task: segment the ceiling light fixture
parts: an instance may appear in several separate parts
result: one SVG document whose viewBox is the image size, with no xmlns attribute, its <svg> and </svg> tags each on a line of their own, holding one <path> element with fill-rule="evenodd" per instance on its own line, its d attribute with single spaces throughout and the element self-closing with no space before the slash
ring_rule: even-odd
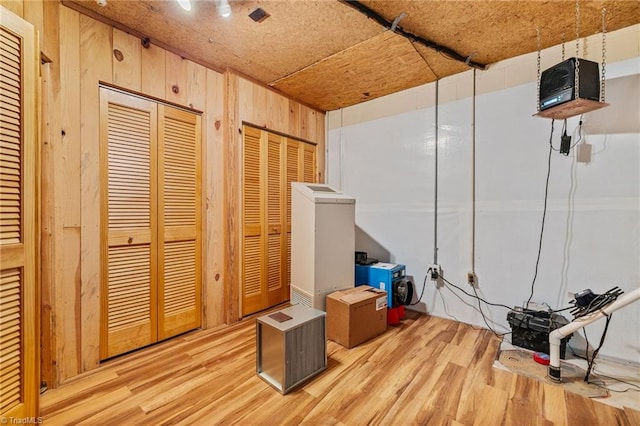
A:
<svg viewBox="0 0 640 426">
<path fill-rule="evenodd" d="M 228 0 L 220 0 L 218 4 L 218 11 L 221 16 L 225 18 L 228 18 L 231 14 L 231 8 L 229 3 Z"/>
<path fill-rule="evenodd" d="M 189 11 L 191 10 L 191 4 L 190 0 L 176 0 L 178 3 L 184 10 Z"/>
</svg>

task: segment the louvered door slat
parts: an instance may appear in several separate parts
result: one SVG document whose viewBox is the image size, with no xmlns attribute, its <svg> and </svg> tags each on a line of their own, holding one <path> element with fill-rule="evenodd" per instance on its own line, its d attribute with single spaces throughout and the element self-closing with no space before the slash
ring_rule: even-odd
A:
<svg viewBox="0 0 640 426">
<path fill-rule="evenodd" d="M 0 418 L 4 420 L 29 418 L 37 416 L 38 409 L 39 371 L 38 343 L 35 325 L 39 323 L 39 309 L 36 305 L 37 252 L 36 185 L 39 179 L 36 157 L 39 146 L 37 130 L 37 81 L 38 52 L 33 26 L 0 5 Z"/>
<path fill-rule="evenodd" d="M 11 65 L 7 64 L 0 67 L 0 81 L 5 82 L 0 91 L 1 100 L 0 107 L 0 141 L 1 145 L 0 156 L 0 244 L 18 244 L 22 241 L 21 230 L 22 205 L 21 194 L 21 177 L 22 168 L 21 141 L 22 137 L 21 126 L 21 111 L 22 97 L 20 87 L 20 38 L 3 29 L 0 33 L 0 39 L 8 49 L 3 56 L 10 58 Z"/>
<path fill-rule="evenodd" d="M 164 188 L 164 227 L 177 226 L 196 226 L 196 148 L 195 129 L 193 125 L 188 127 L 179 121 L 168 118 L 165 122 L 166 129 L 164 135 L 164 178 L 163 182 Z"/>
<path fill-rule="evenodd" d="M 101 93 L 101 147 L 105 161 L 103 165 L 104 204 L 103 213 L 103 305 L 101 358 L 107 358 L 145 346 L 157 341 L 157 274 L 156 270 L 157 244 L 152 232 L 156 225 L 157 206 L 155 202 L 155 166 L 157 131 L 157 108 L 155 103 L 102 88 Z"/>
<path fill-rule="evenodd" d="M 0 337 L 0 359 L 2 363 L 2 374 L 0 378 L 0 388 L 2 392 L 2 399 L 0 403 L 0 412 L 3 413 L 19 404 L 21 393 L 21 373 L 22 369 L 21 360 L 21 277 L 19 269 L 2 270 L 0 277 Z"/>
<path fill-rule="evenodd" d="M 260 131 L 249 127 L 244 127 L 244 133 L 243 188 L 243 204 L 244 222 L 245 228 L 249 225 L 260 225 L 261 211 L 262 207 L 260 193 L 261 184 L 260 169 L 260 140 L 261 136 Z"/>
<path fill-rule="evenodd" d="M 281 207 L 282 177 L 281 169 L 282 155 L 282 137 L 268 133 L 268 148 L 267 153 L 268 157 L 267 166 L 267 215 L 269 227 L 280 225 L 281 219 Z"/>
<path fill-rule="evenodd" d="M 164 274 L 165 278 L 165 282 L 170 282 L 171 286 L 165 287 L 164 296 L 164 309 L 166 315 L 176 315 L 183 311 L 192 310 L 196 302 L 196 289 L 194 284 L 196 279 L 195 256 L 195 241 L 187 241 L 189 242 L 165 243 L 165 250 L 164 254 L 165 268 Z"/>
<path fill-rule="evenodd" d="M 150 115 L 153 111 L 138 110 L 131 108 L 127 110 L 121 106 L 113 103 L 109 105 L 108 126 L 108 173 L 109 179 L 108 196 L 109 228 L 150 228 L 151 206 L 151 119 Z M 142 122 L 146 120 L 146 125 L 133 127 L 124 121 L 115 121 L 113 116 L 121 116 L 127 112 L 133 121 Z"/>
<path fill-rule="evenodd" d="M 269 235 L 268 240 L 268 272 L 267 287 L 268 291 L 280 290 L 282 285 L 281 278 L 281 245 L 280 234 L 275 234 L 273 235 Z"/>
<path fill-rule="evenodd" d="M 263 309 L 263 284 L 262 264 L 260 260 L 262 251 L 261 236 L 250 236 L 243 239 L 243 256 L 242 301 L 242 309 L 244 316 L 249 313 L 256 312 Z"/>
<path fill-rule="evenodd" d="M 3 52 L 3 56 L 10 57 L 11 65 L 3 65 L 0 69 L 0 80 L 4 83 L 0 87 L 0 95 L 2 99 L 0 106 L 0 141 L 2 149 L 0 153 L 0 245 L 5 246 L 21 243 L 22 205 L 20 198 L 21 190 L 20 178 L 22 169 L 20 115 L 21 95 L 19 84 L 20 80 L 19 64 L 20 60 L 20 47 Z M 0 388 L 2 392 L 0 403 L 0 413 L 4 413 L 20 405 L 21 395 L 22 355 L 20 346 L 22 326 L 20 311 L 22 303 L 20 299 L 21 289 L 20 269 L 2 270 L 0 277 L 0 359 L 2 365 L 2 373 L 0 377 Z M 7 47 L 7 41 L 16 37 L 3 28 L 0 34 L 3 49 Z M 18 84 L 7 84 L 6 81 L 14 81 Z"/>
<path fill-rule="evenodd" d="M 200 165 L 200 116 L 165 106 L 159 106 L 159 113 L 159 234 L 161 235 L 159 253 L 159 339 L 164 339 L 200 327 L 201 323 L 201 269 L 200 228 L 201 224 L 200 199 L 201 178 Z"/>
<path fill-rule="evenodd" d="M 114 247 L 109 249 L 109 260 L 108 324 L 109 336 L 109 348 L 108 357 L 129 351 L 154 342 L 151 317 L 152 313 L 150 303 L 151 295 L 150 282 L 151 276 L 149 268 L 150 262 L 150 249 L 149 245 L 134 247 Z M 138 261 L 134 265 L 130 260 Z"/>
<path fill-rule="evenodd" d="M 287 141 L 286 166 L 286 197 L 287 201 L 286 214 L 287 232 L 290 232 L 291 228 L 291 183 L 299 181 L 298 171 L 299 169 L 299 143 L 296 141 Z"/>
<path fill-rule="evenodd" d="M 304 166 L 303 181 L 305 182 L 312 183 L 316 183 L 316 172 L 315 161 L 316 163 L 315 154 L 315 146 L 308 144 L 303 144 L 303 168 Z"/>
</svg>

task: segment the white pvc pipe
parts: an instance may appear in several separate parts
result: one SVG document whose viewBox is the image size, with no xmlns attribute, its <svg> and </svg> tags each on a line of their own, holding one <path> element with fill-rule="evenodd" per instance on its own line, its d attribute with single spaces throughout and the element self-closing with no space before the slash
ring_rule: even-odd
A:
<svg viewBox="0 0 640 426">
<path fill-rule="evenodd" d="M 549 377 L 556 381 L 561 381 L 560 362 L 560 352 L 561 340 L 575 331 L 608 315 L 640 299 L 640 287 L 631 292 L 623 295 L 612 303 L 592 314 L 578 318 L 566 325 L 553 331 L 549 334 L 550 356 L 550 362 L 548 372 Z"/>
</svg>

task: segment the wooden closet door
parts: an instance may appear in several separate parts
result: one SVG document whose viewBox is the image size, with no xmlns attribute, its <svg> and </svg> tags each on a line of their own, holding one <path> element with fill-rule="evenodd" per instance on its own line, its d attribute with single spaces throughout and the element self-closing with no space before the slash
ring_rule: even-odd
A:
<svg viewBox="0 0 640 426">
<path fill-rule="evenodd" d="M 158 339 L 164 339 L 200 327 L 201 323 L 201 142 L 201 116 L 159 104 L 159 192 L 159 238 L 158 273 L 159 323 Z"/>
<path fill-rule="evenodd" d="M 292 139 L 286 139 L 285 162 L 285 226 L 286 232 L 285 239 L 285 243 L 282 254 L 284 266 L 283 271 L 284 283 L 282 291 L 284 300 L 290 300 L 291 266 L 291 182 L 305 182 L 316 183 L 316 177 L 315 173 L 316 169 L 315 163 L 316 159 L 316 146 L 311 144 Z"/>
<path fill-rule="evenodd" d="M 108 358 L 149 344 L 157 341 L 157 251 L 158 245 L 156 228 L 158 215 L 156 178 L 157 150 L 157 106 L 154 102 L 106 89 L 100 88 L 101 109 L 100 126 L 101 135 L 102 211 L 102 277 L 102 332 L 101 359 Z"/>
<path fill-rule="evenodd" d="M 283 158 L 284 154 L 284 140 L 282 136 L 264 131 L 263 133 L 266 138 L 266 186 L 265 184 L 267 210 L 265 236 L 266 234 L 266 261 L 267 265 L 266 298 L 263 302 L 265 308 L 270 307 L 288 300 L 288 296 L 283 295 L 284 280 L 282 255 L 284 244 L 283 224 L 284 220 L 284 194 L 285 170 Z"/>
<path fill-rule="evenodd" d="M 39 347 L 38 330 L 39 318 L 37 270 L 38 230 L 37 209 L 37 183 L 39 176 L 37 165 L 37 156 L 39 145 L 37 129 L 37 86 L 38 52 L 34 27 L 0 5 L 0 415 L 2 419 L 34 417 L 38 415 L 39 375 Z"/>
<path fill-rule="evenodd" d="M 263 180 L 261 162 L 262 132 L 252 127 L 243 126 L 243 167 L 242 198 L 243 218 L 242 251 L 242 314 L 246 315 L 264 309 L 264 280 L 266 276 L 266 265 L 262 258 L 265 251 L 264 242 L 262 238 L 262 231 L 264 220 L 264 204 L 262 186 Z"/>
<path fill-rule="evenodd" d="M 291 269 L 291 182 L 300 182 L 302 173 L 301 150 L 301 143 L 295 140 L 288 139 L 286 145 L 285 164 L 286 162 L 285 175 L 286 197 L 285 212 L 286 244 L 283 253 L 285 270 L 283 272 L 284 280 L 285 284 L 283 290 L 283 296 L 287 301 L 290 297 Z"/>
<path fill-rule="evenodd" d="M 243 177 L 242 186 L 243 216 L 242 255 L 242 314 L 246 315 L 260 311 L 286 301 L 290 299 L 291 239 L 291 182 L 315 182 L 315 146 L 301 142 L 267 131 L 248 126 L 243 126 Z"/>
<path fill-rule="evenodd" d="M 302 176 L 303 182 L 312 183 L 316 183 L 316 146 L 311 144 L 305 143 L 301 143 L 302 147 L 303 164 L 303 172 Z"/>
</svg>

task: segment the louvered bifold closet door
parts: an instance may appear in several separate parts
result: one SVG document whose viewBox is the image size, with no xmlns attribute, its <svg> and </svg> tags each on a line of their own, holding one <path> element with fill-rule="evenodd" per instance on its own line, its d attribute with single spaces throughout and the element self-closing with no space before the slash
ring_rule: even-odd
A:
<svg viewBox="0 0 640 426">
<path fill-rule="evenodd" d="M 301 160 L 301 143 L 295 140 L 288 139 L 286 145 L 285 162 L 286 168 L 285 172 L 286 186 L 285 220 L 286 236 L 284 255 L 285 269 L 283 273 L 285 278 L 285 288 L 283 288 L 283 293 L 287 300 L 290 296 L 291 270 L 291 182 L 300 182 Z"/>
<path fill-rule="evenodd" d="M 284 213 L 284 187 L 285 177 L 283 160 L 284 154 L 284 137 L 268 132 L 263 132 L 266 136 L 267 145 L 266 150 L 266 202 L 267 206 L 266 217 L 266 258 L 267 268 L 266 307 L 274 306 L 288 299 L 283 293 L 284 280 L 283 269 L 283 248 L 285 243 L 283 231 Z"/>
<path fill-rule="evenodd" d="M 316 183 L 316 146 L 311 144 L 306 143 L 302 143 L 303 157 L 303 182 L 312 183 Z"/>
<path fill-rule="evenodd" d="M 159 324 L 158 339 L 164 339 L 201 326 L 201 215 L 200 211 L 201 201 L 201 133 L 200 116 L 164 105 L 159 105 L 159 236 Z"/>
<path fill-rule="evenodd" d="M 34 27 L 0 5 L 0 417 L 5 423 L 13 418 L 17 420 L 37 416 L 39 383 L 38 330 L 39 319 L 37 301 L 37 249 L 36 184 L 38 179 L 37 158 L 38 143 L 37 132 L 37 52 Z"/>
<path fill-rule="evenodd" d="M 153 102 L 107 89 L 100 88 L 101 106 L 100 129 L 101 133 L 102 213 L 102 265 L 103 287 L 101 359 L 108 358 L 150 344 L 157 341 L 157 235 L 156 231 L 158 214 L 157 201 L 156 167 L 157 161 L 157 105 Z"/>
<path fill-rule="evenodd" d="M 263 145 L 261 141 L 262 131 L 251 127 L 243 126 L 243 171 L 242 194 L 243 221 L 242 248 L 242 314 L 246 315 L 264 309 L 264 290 L 266 278 L 266 265 L 263 259 L 263 254 L 266 250 L 262 237 L 262 228 L 264 221 L 262 181 L 263 182 L 262 172 L 261 149 Z"/>
</svg>

